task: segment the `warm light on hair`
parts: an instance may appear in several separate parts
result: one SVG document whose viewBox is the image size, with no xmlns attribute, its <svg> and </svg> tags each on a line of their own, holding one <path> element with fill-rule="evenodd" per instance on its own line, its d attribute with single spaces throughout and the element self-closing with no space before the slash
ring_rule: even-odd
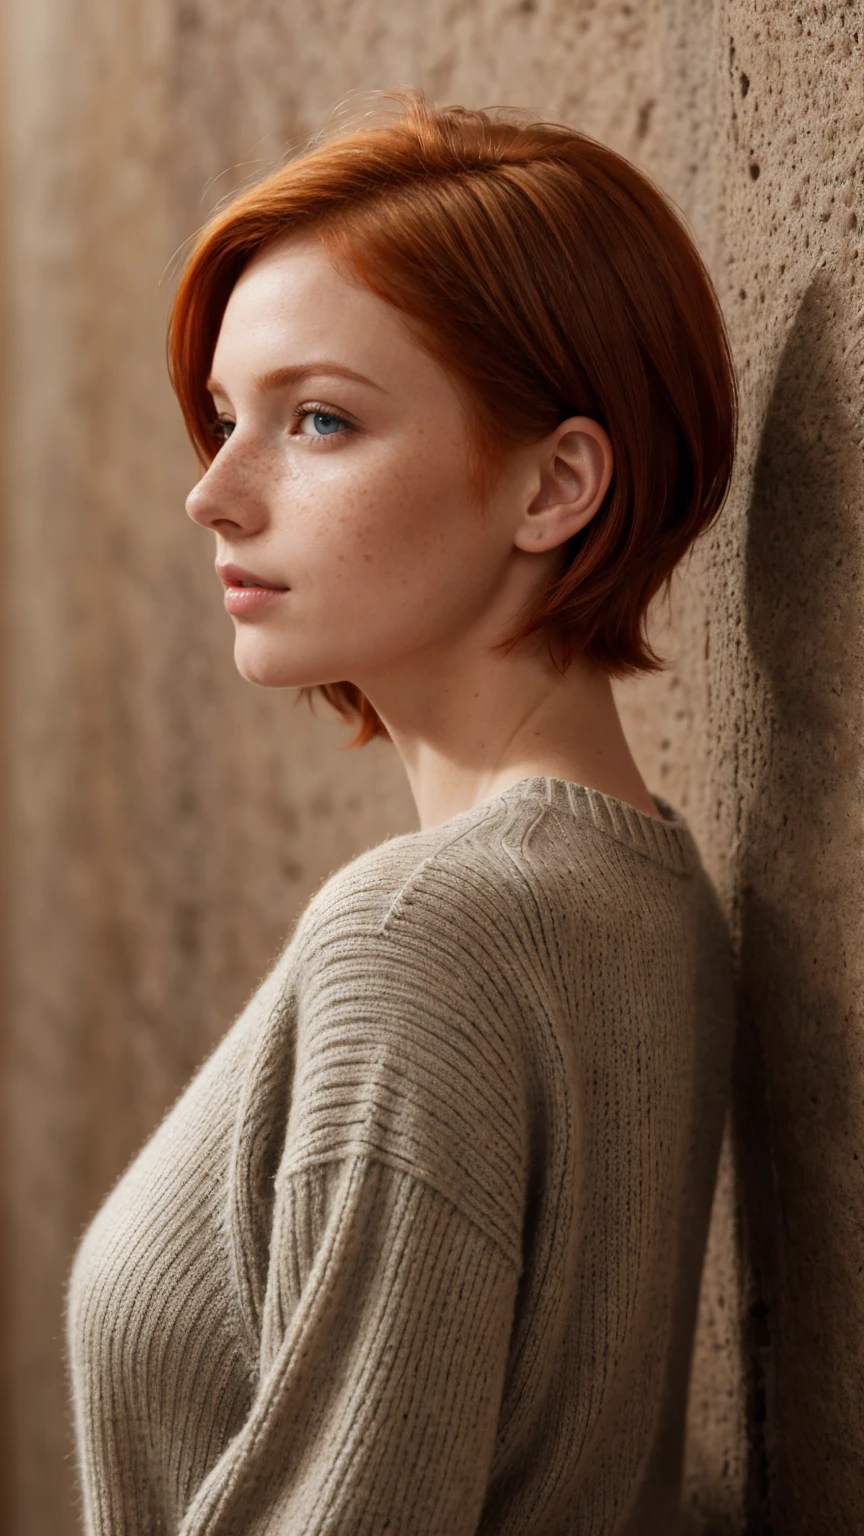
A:
<svg viewBox="0 0 864 1536">
<path fill-rule="evenodd" d="M 233 286 L 251 257 L 282 235 L 315 227 L 335 265 L 405 314 L 418 340 L 467 390 L 475 448 L 471 489 L 482 504 L 494 484 L 503 448 L 538 440 L 569 416 L 588 415 L 604 427 L 612 444 L 615 471 L 603 503 L 584 528 L 563 546 L 559 566 L 510 644 L 543 631 L 566 663 L 578 651 L 616 677 L 663 668 L 644 631 L 648 606 L 692 543 L 719 513 L 730 481 L 737 430 L 737 391 L 729 344 L 714 287 L 680 214 L 659 189 L 626 159 L 577 130 L 511 113 L 435 107 L 423 91 L 388 92 L 400 114 L 313 142 L 214 216 L 200 234 L 180 280 L 169 323 L 169 369 L 190 435 L 204 466 L 215 456 L 214 404 L 206 386 L 221 321 Z M 317 689 L 346 718 L 358 721 L 357 745 L 385 731 L 372 706 L 355 686 L 342 682 Z"/>
</svg>

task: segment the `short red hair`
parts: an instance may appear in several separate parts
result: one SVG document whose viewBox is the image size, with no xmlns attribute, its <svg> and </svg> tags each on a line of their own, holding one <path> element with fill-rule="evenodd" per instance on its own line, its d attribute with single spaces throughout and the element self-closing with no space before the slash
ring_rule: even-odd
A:
<svg viewBox="0 0 864 1536">
<path fill-rule="evenodd" d="M 420 343 L 467 388 L 475 443 L 474 488 L 481 502 L 493 484 L 504 447 L 541 438 L 570 415 L 587 415 L 605 427 L 614 451 L 614 471 L 604 502 L 586 526 L 563 547 L 558 568 L 509 645 L 538 631 L 557 642 L 566 663 L 578 650 L 615 677 L 664 667 L 645 635 L 646 610 L 690 545 L 719 513 L 730 481 L 737 430 L 737 389 L 729 342 L 714 287 L 681 216 L 663 192 L 621 155 L 568 126 L 455 106 L 437 109 L 421 90 L 388 92 L 400 115 L 311 140 L 306 148 L 217 213 L 200 233 L 181 277 L 169 321 L 169 369 L 189 433 L 204 466 L 216 453 L 215 408 L 206 384 L 226 303 L 243 268 L 258 251 L 289 232 L 315 229 L 334 263 L 406 315 Z M 353 684 L 340 682 L 318 689 L 343 716 L 358 721 L 358 745 L 385 730 L 371 704 Z"/>
</svg>

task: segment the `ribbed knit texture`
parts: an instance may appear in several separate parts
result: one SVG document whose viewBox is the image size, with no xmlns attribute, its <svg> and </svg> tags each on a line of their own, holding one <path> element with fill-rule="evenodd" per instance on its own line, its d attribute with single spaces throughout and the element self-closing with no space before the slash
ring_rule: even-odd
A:
<svg viewBox="0 0 864 1536">
<path fill-rule="evenodd" d="M 725 919 L 684 818 L 657 796 L 662 821 L 604 793 L 554 778 L 531 777 L 436 828 L 389 839 L 332 876 L 309 904 L 273 969 L 96 1215 L 76 1255 L 67 1297 L 69 1359 L 85 1525 L 97 1536 L 612 1536 L 668 1536 L 676 1530 L 688 1374 L 698 1288 L 725 1106 L 734 1015 L 732 959 Z"/>
</svg>

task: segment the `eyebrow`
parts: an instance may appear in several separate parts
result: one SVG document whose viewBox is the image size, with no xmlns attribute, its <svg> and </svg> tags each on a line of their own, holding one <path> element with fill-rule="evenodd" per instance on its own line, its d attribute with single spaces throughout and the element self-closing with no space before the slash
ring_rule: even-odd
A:
<svg viewBox="0 0 864 1536">
<path fill-rule="evenodd" d="M 361 373 L 337 362 L 325 359 L 317 359 L 304 364 L 286 365 L 269 371 L 256 377 L 253 381 L 256 388 L 262 392 L 274 391 L 311 376 L 323 375 L 340 377 L 365 384 L 383 393 L 389 393 L 382 386 Z M 209 392 L 226 394 L 226 392 L 214 377 L 207 379 L 206 387 Z"/>
</svg>

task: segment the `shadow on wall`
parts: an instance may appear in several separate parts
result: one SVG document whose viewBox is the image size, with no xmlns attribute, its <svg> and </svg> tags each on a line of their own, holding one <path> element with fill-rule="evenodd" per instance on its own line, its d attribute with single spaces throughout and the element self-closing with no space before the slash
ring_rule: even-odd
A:
<svg viewBox="0 0 864 1536">
<path fill-rule="evenodd" d="M 748 534 L 746 573 L 747 623 L 757 677 L 756 775 L 745 795 L 740 891 L 742 1028 L 737 1116 L 744 1239 L 751 1265 L 748 1530 L 753 1536 L 861 1529 L 864 1414 L 860 1385 L 864 1344 L 864 1060 L 861 1013 L 864 994 L 862 867 L 862 521 L 864 482 L 851 403 L 857 389 L 840 345 L 844 296 L 821 274 L 804 295 L 781 358 L 758 456 Z"/>
</svg>

